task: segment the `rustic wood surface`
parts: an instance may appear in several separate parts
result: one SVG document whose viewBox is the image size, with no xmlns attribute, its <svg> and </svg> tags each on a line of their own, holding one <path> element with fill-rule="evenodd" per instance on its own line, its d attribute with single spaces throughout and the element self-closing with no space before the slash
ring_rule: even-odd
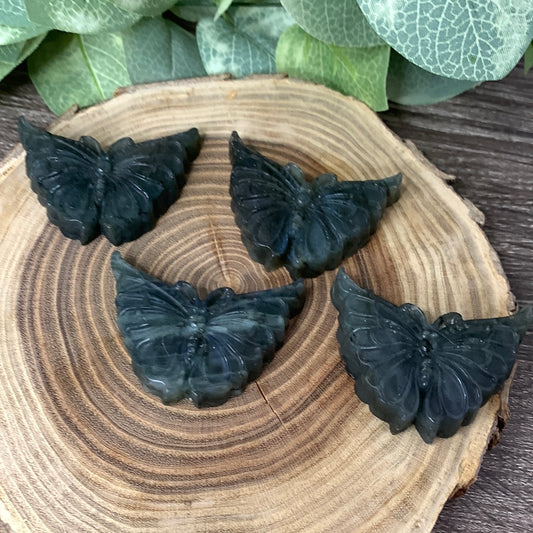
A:
<svg viewBox="0 0 533 533">
<path fill-rule="evenodd" d="M 485 230 L 493 246 L 499 253 L 513 290 L 520 304 L 531 303 L 533 299 L 531 283 L 532 219 L 533 188 L 530 167 L 533 124 L 533 98 L 530 81 L 517 68 L 506 81 L 482 86 L 449 102 L 424 108 L 394 108 L 380 117 L 402 138 L 413 140 L 426 156 L 442 170 L 458 176 L 454 188 L 483 210 L 486 216 Z M 533 372 L 531 335 L 527 335 L 520 351 L 518 365 L 510 396 L 511 418 L 498 446 L 488 453 L 482 465 L 478 480 L 464 496 L 447 503 L 435 527 L 434 531 L 526 531 L 532 529 L 532 491 L 530 481 L 532 470 L 532 401 L 530 396 Z M 21 114 L 43 127 L 53 118 L 35 93 L 22 69 L 18 70 L 0 85 L 0 108 L 1 130 L 0 147 L 5 155 L 16 141 L 15 118 Z"/>
</svg>

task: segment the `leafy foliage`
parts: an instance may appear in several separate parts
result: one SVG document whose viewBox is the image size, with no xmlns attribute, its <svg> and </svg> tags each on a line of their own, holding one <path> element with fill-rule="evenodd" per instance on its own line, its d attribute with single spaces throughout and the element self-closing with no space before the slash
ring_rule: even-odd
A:
<svg viewBox="0 0 533 533">
<path fill-rule="evenodd" d="M 171 10 L 175 15 L 186 21 L 193 22 L 197 22 L 203 18 L 214 18 L 217 12 L 217 7 L 212 0 L 179 0 Z"/>
<path fill-rule="evenodd" d="M 533 35 L 533 2 L 529 0 L 485 0 L 481 2 L 469 0 L 459 2 L 450 0 L 357 0 L 364 14 L 375 31 L 392 47 L 414 64 L 440 76 L 477 81 L 501 79 L 509 72 L 523 55 Z"/>
<path fill-rule="evenodd" d="M 528 0 L 372 0 L 0 0 L 0 56 L 0 79 L 38 47 L 29 59 L 30 75 L 49 107 L 59 113 L 73 104 L 85 106 L 110 97 L 117 86 L 230 72 L 235 77 L 279 71 L 320 83 L 361 99 L 376 110 L 387 109 L 387 100 L 413 105 L 434 103 L 465 91 L 483 81 L 504 77 L 524 54 L 525 73 L 533 66 L 533 3 Z M 70 33 L 51 33 L 40 45 L 43 36 L 52 29 Z M 389 63 L 390 46 L 394 49 Z"/>
<path fill-rule="evenodd" d="M 194 36 L 169 21 L 156 17 L 143 19 L 133 26 L 120 33 L 111 33 L 78 35 L 53 32 L 29 60 L 29 72 L 35 86 L 52 111 L 59 114 L 73 105 L 86 106 L 111 97 L 118 87 L 133 84 L 205 75 Z"/>
<path fill-rule="evenodd" d="M 119 30 L 130 26 L 139 19 L 140 15 L 118 8 L 108 0 L 48 0 L 44 2 L 40 0 L 25 0 L 27 10 L 29 18 L 34 23 L 63 31 L 83 34 L 88 33 L 106 32 Z"/>
<path fill-rule="evenodd" d="M 44 33 L 43 35 L 25 41 L 3 46 L 0 46 L 0 78 L 4 77 L 34 51 L 45 37 Z"/>
<path fill-rule="evenodd" d="M 87 106 L 112 96 L 113 92 L 117 87 L 132 84 L 127 70 L 125 54 L 122 40 L 119 34 L 114 33 L 94 35 L 80 35 L 55 32 L 50 33 L 40 47 L 30 58 L 28 63 L 30 76 L 37 90 L 53 112 L 60 114 L 73 105 Z"/>
<path fill-rule="evenodd" d="M 390 49 L 387 45 L 363 48 L 357 47 L 341 47 L 328 44 L 313 38 L 297 26 L 292 26 L 281 36 L 278 46 L 276 57 L 277 66 L 279 71 L 286 72 L 290 75 L 315 82 L 324 84 L 331 88 L 360 99 L 376 110 L 387 110 L 386 80 Z"/>
<path fill-rule="evenodd" d="M 175 0 L 113 0 L 113 3 L 122 9 L 147 16 L 155 16 L 160 14 L 171 7 L 175 4 Z"/>
<path fill-rule="evenodd" d="M 217 74 L 229 72 L 236 77 L 240 77 L 255 73 L 270 73 L 275 72 L 276 65 L 275 60 L 276 48 L 281 32 L 293 23 L 292 18 L 280 7 L 269 8 L 267 12 L 258 7 L 240 7 L 235 9 L 227 19 L 220 18 L 216 20 L 205 18 L 200 20 L 197 27 L 197 39 L 202 60 L 208 74 Z"/>
<path fill-rule="evenodd" d="M 339 46 L 349 46 L 366 47 L 384 44 L 382 40 L 371 27 L 362 13 L 357 3 L 353 0 L 281 0 L 282 4 L 293 17 L 300 27 L 316 39 Z"/>
<path fill-rule="evenodd" d="M 160 17 L 144 18 L 132 27 L 122 32 L 127 68 L 133 84 L 193 77 L 206 75 L 199 53 L 194 36 L 177 25 Z M 157 57 L 157 62 L 153 59 Z"/>
<path fill-rule="evenodd" d="M 234 0 L 230 1 L 226 0 L 179 0 L 171 10 L 174 14 L 184 20 L 191 22 L 197 22 L 203 18 L 212 18 L 216 19 L 223 15 L 228 11 L 230 7 L 269 7 L 278 7 L 281 5 L 279 0 Z"/>
<path fill-rule="evenodd" d="M 0 45 L 6 45 L 21 42 L 39 35 L 44 34 L 48 31 L 49 27 L 43 26 L 35 23 L 29 20 L 23 0 L 0 0 Z"/>
<path fill-rule="evenodd" d="M 48 28 L 36 25 L 24 27 L 18 27 L 4 26 L 0 25 L 0 46 L 23 42 L 28 39 L 47 33 Z"/>
<path fill-rule="evenodd" d="M 0 19 L 5 26 L 24 27 L 31 26 L 33 23 L 29 20 L 25 5 L 25 0 L 0 0 Z"/>
<path fill-rule="evenodd" d="M 218 7 L 215 15 L 215 19 L 217 19 L 227 11 L 233 2 L 233 0 L 217 0 Z"/>
<path fill-rule="evenodd" d="M 448 99 L 476 86 L 478 82 L 466 80 L 459 80 L 442 77 L 427 71 L 411 63 L 392 49 L 391 54 L 387 80 L 387 96 L 391 101 L 406 105 L 426 105 L 436 103 Z"/>
</svg>

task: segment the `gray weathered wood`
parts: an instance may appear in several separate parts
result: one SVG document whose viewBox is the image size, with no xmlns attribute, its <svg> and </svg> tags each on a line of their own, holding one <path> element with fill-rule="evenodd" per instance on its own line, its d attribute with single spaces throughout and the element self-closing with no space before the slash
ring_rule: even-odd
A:
<svg viewBox="0 0 533 533">
<path fill-rule="evenodd" d="M 444 103 L 423 107 L 395 107 L 380 116 L 390 128 L 403 138 L 412 140 L 431 162 L 443 171 L 457 177 L 454 187 L 457 192 L 472 201 L 486 215 L 485 232 L 500 257 L 519 305 L 533 304 L 533 170 L 533 73 L 526 77 L 520 65 L 503 81 L 486 84 Z M 533 530 L 533 401 L 533 335 L 528 333 L 520 350 L 518 365 L 510 395 L 511 417 L 498 445 L 488 452 L 480 470 L 478 480 L 465 495 L 447 503 L 434 529 L 438 533 L 463 531 L 476 532 L 513 532 Z M 37 125 L 46 126 L 53 118 L 29 81 L 24 67 L 20 67 L 0 84 L 0 158 L 7 154 L 17 141 L 16 120 L 19 115 L 24 115 Z"/>
</svg>

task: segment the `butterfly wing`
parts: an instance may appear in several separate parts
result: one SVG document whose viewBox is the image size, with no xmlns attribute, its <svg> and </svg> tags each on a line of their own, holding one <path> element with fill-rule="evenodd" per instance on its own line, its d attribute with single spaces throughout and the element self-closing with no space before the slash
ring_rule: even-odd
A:
<svg viewBox="0 0 533 533">
<path fill-rule="evenodd" d="M 199 299 L 194 288 L 185 282 L 168 285 L 137 270 L 122 259 L 118 252 L 114 252 L 111 261 L 117 284 L 116 304 L 118 312 L 117 322 L 132 361 L 135 372 L 147 390 L 159 396 L 166 404 L 188 397 L 198 406 L 218 405 L 234 395 L 240 393 L 248 382 L 258 376 L 265 360 L 270 359 L 282 339 L 288 319 L 300 309 L 303 303 L 303 281 L 282 288 L 236 296 L 231 289 L 225 288 L 215 291 L 204 301 Z"/>
<path fill-rule="evenodd" d="M 432 341 L 434 353 L 433 360 L 433 367 L 416 422 L 416 426 L 423 439 L 431 443 L 435 436 L 448 437 L 454 434 L 461 426 L 469 423 L 482 405 L 494 394 L 498 392 L 510 374 L 516 359 L 516 354 L 521 338 L 527 327 L 533 323 L 533 314 L 531 308 L 527 308 L 512 316 L 501 318 L 464 321 L 457 313 L 450 313 L 439 318 L 434 325 L 436 333 Z"/>
<path fill-rule="evenodd" d="M 408 304 L 398 307 L 357 286 L 341 269 L 332 289 L 332 299 L 339 312 L 339 327 L 337 335 L 340 345 L 340 351 L 348 371 L 355 379 L 356 392 L 361 400 L 368 404 L 372 412 L 389 423 L 393 433 L 404 429 L 413 421 L 424 442 L 431 443 L 435 437 L 450 437 L 462 426 L 470 422 L 479 408 L 500 388 L 511 372 L 521 337 L 529 326 L 533 325 L 533 310 L 527 308 L 511 317 L 465 321 L 456 313 L 447 313 L 430 326 L 418 307 Z"/>
<path fill-rule="evenodd" d="M 237 133 L 233 131 L 230 141 L 230 157 L 232 168 L 230 181 L 231 207 L 234 213 L 236 222 L 241 231 L 242 240 L 252 259 L 264 265 L 267 270 L 271 270 L 284 264 L 292 235 L 293 213 L 299 192 L 307 186 L 304 177 L 294 165 L 282 166 L 244 145 Z"/>
<path fill-rule="evenodd" d="M 293 277 L 315 277 L 324 271 L 336 268 L 344 258 L 349 256 L 365 245 L 376 228 L 386 206 L 390 205 L 398 199 L 400 194 L 401 174 L 380 180 L 357 182 L 338 182 L 336 176 L 328 173 L 315 179 L 311 185 L 311 199 L 306 210 L 303 221 L 294 237 L 287 261 L 287 268 Z"/>
<path fill-rule="evenodd" d="M 80 240 L 84 245 L 99 234 L 98 208 L 95 202 L 95 190 L 93 185 L 95 177 L 95 163 L 103 152 L 97 141 L 89 137 L 83 137 L 78 141 L 51 134 L 32 125 L 22 117 L 19 120 L 19 137 L 26 151 L 26 172 L 31 181 L 32 190 L 37 193 L 40 203 L 46 207 L 49 220 L 59 228 L 66 237 Z"/>
<path fill-rule="evenodd" d="M 162 398 L 165 403 L 179 400 L 188 395 L 188 376 L 190 368 L 191 344 L 189 340 L 192 318 L 196 313 L 198 302 L 196 291 L 188 284 L 184 282 L 171 286 L 136 269 L 121 258 L 119 252 L 114 251 L 111 258 L 112 269 L 116 280 L 117 292 L 116 301 L 117 313 L 117 322 L 127 349 L 131 356 L 134 371 L 146 389 Z"/>
<path fill-rule="evenodd" d="M 101 231 L 113 244 L 118 245 L 124 242 L 133 240 L 154 227 L 157 220 L 178 198 L 186 181 L 185 174 L 191 163 L 199 153 L 201 140 L 198 130 L 193 128 L 185 132 L 136 144 L 129 138 L 122 138 L 109 148 L 110 169 L 102 200 L 100 219 Z"/>
<path fill-rule="evenodd" d="M 335 175 L 327 174 L 320 176 L 311 183 L 306 183 L 302 170 L 292 163 L 283 167 L 244 145 L 235 131 L 230 139 L 230 157 L 233 165 L 230 188 L 232 206 L 237 224 L 241 230 L 242 239 L 251 257 L 264 265 L 268 270 L 284 265 L 294 279 L 301 277 L 315 277 L 325 270 L 336 268 L 343 259 L 364 245 L 375 230 L 385 207 L 398 199 L 402 175 L 374 181 L 338 183 Z"/>
<path fill-rule="evenodd" d="M 259 376 L 265 363 L 271 360 L 276 350 L 282 343 L 289 320 L 302 309 L 304 298 L 304 285 L 301 279 L 286 286 L 268 290 L 245 294 L 236 294 L 229 288 L 219 289 L 210 294 L 206 300 L 208 318 L 205 334 L 205 343 L 207 349 L 204 357 L 196 358 L 191 371 L 190 382 L 193 401 L 199 406 L 218 405 L 226 401 L 230 397 L 240 394 L 248 383 Z"/>
<path fill-rule="evenodd" d="M 423 357 L 421 341 L 422 332 L 427 323 L 423 314 L 416 306 L 406 305 L 399 307 L 356 285 L 341 267 L 332 288 L 332 300 L 339 313 L 337 337 L 340 344 L 340 353 L 348 372 L 355 379 L 355 390 L 360 400 L 368 404 L 372 413 L 389 423 L 392 432 L 396 433 L 405 429 L 415 420 L 420 404 L 420 373 Z"/>
</svg>

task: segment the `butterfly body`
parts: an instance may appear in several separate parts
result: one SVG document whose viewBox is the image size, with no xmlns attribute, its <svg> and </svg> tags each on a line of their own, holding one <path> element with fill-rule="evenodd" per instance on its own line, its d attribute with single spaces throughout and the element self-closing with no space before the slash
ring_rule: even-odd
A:
<svg viewBox="0 0 533 533">
<path fill-rule="evenodd" d="M 32 190 L 37 193 L 40 203 L 46 207 L 49 220 L 59 228 L 66 237 L 80 240 L 82 244 L 86 244 L 102 233 L 115 245 L 135 239 L 155 226 L 158 217 L 162 215 L 178 197 L 185 183 L 185 173 L 189 164 L 198 155 L 201 140 L 196 129 L 170 136 L 137 144 L 130 138 L 119 139 L 106 152 L 93 137 L 83 136 L 77 141 L 54 135 L 33 126 L 22 118 L 19 122 L 19 134 L 26 151 L 26 169 L 32 185 Z"/>
<path fill-rule="evenodd" d="M 112 267 L 117 283 L 116 303 L 118 312 L 117 322 L 131 357 L 134 371 L 148 391 L 159 396 L 165 404 L 188 398 L 200 407 L 217 405 L 242 392 L 247 383 L 259 376 L 264 364 L 270 360 L 282 342 L 289 319 L 300 311 L 304 300 L 304 286 L 302 280 L 280 288 L 238 295 L 228 287 L 216 289 L 203 299 L 199 297 L 194 287 L 183 281 L 168 285 L 137 270 L 122 259 L 117 251 L 112 256 Z"/>
<path fill-rule="evenodd" d="M 282 166 L 244 145 L 235 131 L 230 139 L 230 157 L 233 166 L 230 183 L 231 206 L 244 243 L 252 259 L 263 264 L 268 271 L 284 265 L 293 278 L 317 276 L 324 271 L 336 268 L 344 258 L 352 254 L 365 245 L 376 228 L 385 207 L 398 199 L 401 180 L 401 174 L 381 180 L 359 182 L 353 181 L 339 182 L 334 174 L 322 174 L 309 183 L 300 168 L 292 163 Z"/>
<path fill-rule="evenodd" d="M 355 379 L 355 390 L 360 400 L 368 404 L 372 413 L 389 423 L 391 433 L 397 433 L 414 424 L 424 440 L 429 443 L 436 437 L 450 437 L 462 426 L 469 423 L 483 404 L 500 389 L 512 370 L 520 341 L 527 328 L 533 324 L 533 311 L 527 308 L 512 316 L 492 319 L 465 320 L 457 313 L 446 313 L 430 324 L 421 310 L 413 304 L 395 305 L 356 285 L 341 268 L 332 289 L 332 300 L 339 313 L 339 327 L 337 333 L 341 356 L 348 372 Z"/>
</svg>

